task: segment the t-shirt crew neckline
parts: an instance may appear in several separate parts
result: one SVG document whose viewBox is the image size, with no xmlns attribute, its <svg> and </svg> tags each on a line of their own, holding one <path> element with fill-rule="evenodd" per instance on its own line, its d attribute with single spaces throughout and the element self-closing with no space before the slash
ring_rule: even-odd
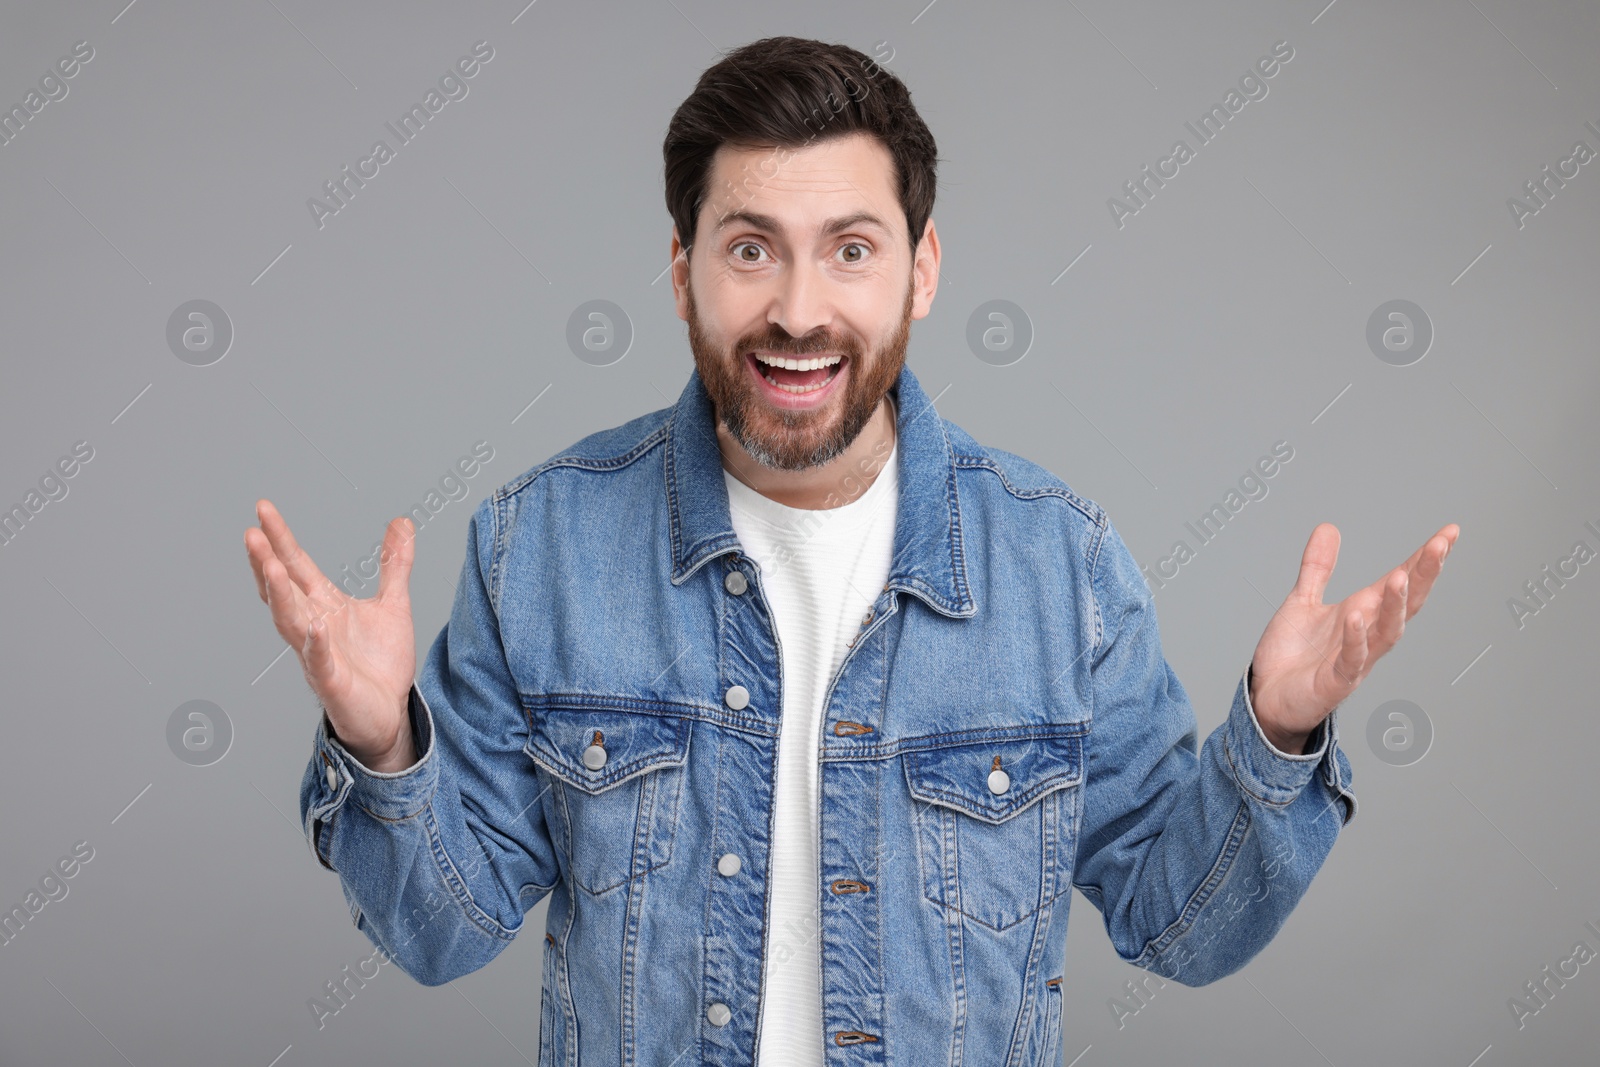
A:
<svg viewBox="0 0 1600 1067">
<path fill-rule="evenodd" d="M 740 509 L 741 517 L 759 522 L 779 533 L 793 533 L 799 540 L 812 541 L 859 531 L 870 522 L 897 487 L 898 433 L 891 450 L 871 484 L 855 499 L 836 508 L 816 509 L 793 507 L 767 497 L 739 480 L 724 468 L 724 474 L 731 506 Z M 841 484 L 839 492 L 848 492 L 848 487 Z M 841 483 L 850 475 L 841 477 Z"/>
</svg>

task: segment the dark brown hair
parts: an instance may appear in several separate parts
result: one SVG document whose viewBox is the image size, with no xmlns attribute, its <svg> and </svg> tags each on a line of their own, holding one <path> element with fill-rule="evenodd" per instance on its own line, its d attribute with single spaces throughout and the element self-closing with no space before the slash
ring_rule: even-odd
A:
<svg viewBox="0 0 1600 1067">
<path fill-rule="evenodd" d="M 706 199 L 712 157 L 722 144 L 793 150 L 861 131 L 875 136 L 890 152 L 913 255 L 932 210 L 936 192 L 936 141 L 916 110 L 904 83 L 872 58 L 849 46 L 789 36 L 761 38 L 733 51 L 703 72 L 696 86 L 672 116 L 663 145 L 666 202 L 683 246 L 693 246 L 700 209 Z M 773 175 L 746 173 L 743 183 L 759 183 Z"/>
</svg>

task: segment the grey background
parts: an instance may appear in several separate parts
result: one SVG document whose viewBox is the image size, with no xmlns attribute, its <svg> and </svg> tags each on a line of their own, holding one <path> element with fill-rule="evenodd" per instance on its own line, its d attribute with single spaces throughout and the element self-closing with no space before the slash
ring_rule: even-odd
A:
<svg viewBox="0 0 1600 1067">
<path fill-rule="evenodd" d="M 1119 1028 L 1108 1003 L 1139 972 L 1118 960 L 1091 905 L 1076 897 L 1065 984 L 1066 1063 L 1541 1064 L 1573 1062 L 1600 1037 L 1600 960 L 1587 966 L 1519 1033 L 1506 1002 L 1600 923 L 1595 814 L 1595 640 L 1600 619 L 1600 564 L 1589 564 L 1519 630 L 1506 602 L 1600 523 L 1595 344 L 1600 161 L 1589 165 L 1519 230 L 1505 202 L 1581 139 L 1600 151 L 1600 12 L 1593 4 L 1491 0 L 1077 4 L 572 4 L 563 0 L 325 5 L 298 0 L 109 3 L 0 6 L 0 102 L 9 108 L 79 39 L 95 56 L 0 154 L 0 307 L 6 350 L 0 405 L 0 503 L 9 508 L 80 438 L 96 455 L 0 554 L 7 740 L 0 748 L 0 905 L 10 910 L 81 839 L 96 855 L 0 956 L 0 1064 L 532 1063 L 537 1054 L 540 904 L 521 939 L 484 971 L 429 990 L 389 966 L 319 1032 L 306 1001 L 372 950 L 297 830 L 297 790 L 315 726 L 314 699 L 255 594 L 241 539 L 257 496 L 272 498 L 325 571 L 353 563 L 480 438 L 496 456 L 420 534 L 413 588 L 420 655 L 446 620 L 474 502 L 571 441 L 674 401 L 692 364 L 665 278 L 671 225 L 661 198 L 660 143 L 671 112 L 719 52 L 776 32 L 843 41 L 879 58 L 910 86 L 943 158 L 935 213 L 947 265 L 931 316 L 914 325 L 909 360 L 941 412 L 987 443 L 1034 458 L 1107 508 L 1140 562 L 1150 566 L 1280 438 L 1296 450 L 1269 488 L 1156 594 L 1166 652 L 1195 702 L 1202 737 L 1215 727 L 1317 521 L 1336 522 L 1345 540 L 1328 595 L 1337 599 L 1381 576 L 1447 521 L 1463 529 L 1433 598 L 1340 714 L 1361 809 L 1281 935 L 1241 974 L 1200 990 L 1169 984 Z M 1106 204 L 1281 39 L 1296 52 L 1257 99 L 1120 230 Z M 495 58 L 321 230 L 304 205 L 480 39 Z M 1368 315 L 1397 297 L 1420 304 L 1436 330 L 1431 351 L 1408 368 L 1381 363 L 1364 341 Z M 203 368 L 179 361 L 165 342 L 168 315 L 193 298 L 217 302 L 236 333 L 226 358 Z M 591 298 L 625 308 L 635 335 L 626 359 L 597 368 L 567 349 L 567 317 Z M 1035 334 L 1025 359 L 997 368 L 966 347 L 968 316 L 990 298 L 1021 306 Z M 1390 766 L 1364 740 L 1373 709 L 1399 698 L 1424 708 L 1436 737 L 1420 763 Z M 167 747 L 168 717 L 190 699 L 216 702 L 234 730 L 225 759 L 194 768 Z"/>
</svg>

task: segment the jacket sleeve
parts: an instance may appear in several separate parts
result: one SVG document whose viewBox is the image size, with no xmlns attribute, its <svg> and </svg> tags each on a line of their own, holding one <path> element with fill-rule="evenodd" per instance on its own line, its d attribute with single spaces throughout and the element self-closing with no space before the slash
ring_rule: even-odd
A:
<svg viewBox="0 0 1600 1067">
<path fill-rule="evenodd" d="M 1249 700 L 1249 667 L 1241 677 L 1228 715 L 1197 750 L 1196 718 L 1186 692 L 1164 657 L 1150 589 L 1114 526 L 1107 520 L 1090 570 L 1097 632 L 1090 669 L 1093 710 L 1074 883 L 1100 911 L 1116 951 L 1124 960 L 1187 986 L 1204 985 L 1236 972 L 1262 950 L 1284 923 L 1356 809 L 1348 758 L 1338 748 L 1337 708 L 1310 736 L 1303 756 L 1284 753 L 1266 740 Z"/>
<path fill-rule="evenodd" d="M 422 985 L 440 985 L 485 966 L 514 938 L 526 913 L 555 885 L 558 869 L 531 763 L 523 750 L 527 731 L 517 690 L 505 658 L 491 584 L 499 537 L 494 499 L 480 503 L 470 521 L 467 551 L 450 620 L 437 636 L 409 693 L 408 713 L 419 760 L 406 770 L 384 774 L 364 767 L 335 737 L 324 710 L 316 731 L 313 752 L 300 786 L 300 812 L 310 847 L 322 866 L 337 872 L 355 925 L 382 951 Z"/>
</svg>

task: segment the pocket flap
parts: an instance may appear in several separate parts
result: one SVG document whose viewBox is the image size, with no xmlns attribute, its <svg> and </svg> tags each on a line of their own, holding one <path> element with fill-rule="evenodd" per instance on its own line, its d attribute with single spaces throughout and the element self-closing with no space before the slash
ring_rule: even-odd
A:
<svg viewBox="0 0 1600 1067">
<path fill-rule="evenodd" d="M 972 741 L 908 751 L 903 762 L 911 794 L 919 800 L 948 807 L 989 823 L 1003 823 L 1052 790 L 1080 784 L 1083 775 L 1082 734 L 1076 733 L 1064 736 L 1041 736 Z M 993 776 L 996 771 L 1003 772 L 1004 778 Z"/>
<path fill-rule="evenodd" d="M 534 725 L 524 752 L 552 774 L 586 792 L 596 795 L 640 774 L 663 767 L 683 765 L 687 757 L 690 737 L 690 722 L 686 718 L 602 708 L 541 708 L 532 714 Z M 604 760 L 592 768 L 584 755 L 593 744 L 604 750 Z"/>
</svg>

